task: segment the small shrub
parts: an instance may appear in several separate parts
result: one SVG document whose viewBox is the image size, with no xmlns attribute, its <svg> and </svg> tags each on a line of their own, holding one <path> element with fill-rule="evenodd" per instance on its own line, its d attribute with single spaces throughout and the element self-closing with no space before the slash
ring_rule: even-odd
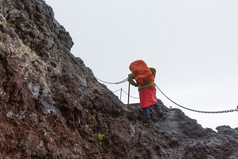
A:
<svg viewBox="0 0 238 159">
<path fill-rule="evenodd" d="M 101 145 L 104 137 L 104 134 L 99 133 L 97 134 L 99 141 L 100 146 Z"/>
<path fill-rule="evenodd" d="M 92 123 L 92 115 L 90 113 L 88 117 L 88 121 L 91 125 Z"/>
<path fill-rule="evenodd" d="M 33 52 L 37 55 L 38 55 L 36 51 Z"/>
<path fill-rule="evenodd" d="M 130 152 L 130 154 L 133 153 L 133 149 L 131 149 Z"/>
</svg>

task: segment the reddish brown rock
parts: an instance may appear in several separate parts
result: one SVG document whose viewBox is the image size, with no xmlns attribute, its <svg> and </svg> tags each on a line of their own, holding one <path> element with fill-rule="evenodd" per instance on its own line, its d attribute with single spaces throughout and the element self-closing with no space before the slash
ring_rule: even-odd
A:
<svg viewBox="0 0 238 159">
<path fill-rule="evenodd" d="M 162 159 L 175 158 L 183 159 L 218 158 L 238 158 L 238 145 L 237 130 L 226 126 L 218 127 L 218 132 L 202 128 L 196 121 L 189 118 L 179 109 L 169 109 L 163 105 L 164 116 L 158 119 L 152 111 L 154 125 L 151 129 L 143 127 L 143 115 L 138 106 L 127 106 L 120 102 L 116 96 L 103 85 L 98 83 L 91 70 L 85 66 L 82 60 L 73 56 L 70 52 L 73 43 L 69 34 L 54 18 L 53 10 L 42 0 L 0 0 L 0 124 L 0 158 L 56 158 L 68 159 L 79 158 L 89 159 L 144 158 Z"/>
</svg>

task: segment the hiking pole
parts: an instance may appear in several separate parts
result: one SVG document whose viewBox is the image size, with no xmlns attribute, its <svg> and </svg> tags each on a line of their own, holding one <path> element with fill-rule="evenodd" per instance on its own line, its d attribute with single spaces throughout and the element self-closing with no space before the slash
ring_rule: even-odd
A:
<svg viewBox="0 0 238 159">
<path fill-rule="evenodd" d="M 129 103 L 130 93 L 130 82 L 127 83 L 129 83 L 128 88 L 128 105 L 129 107 Z"/>
</svg>

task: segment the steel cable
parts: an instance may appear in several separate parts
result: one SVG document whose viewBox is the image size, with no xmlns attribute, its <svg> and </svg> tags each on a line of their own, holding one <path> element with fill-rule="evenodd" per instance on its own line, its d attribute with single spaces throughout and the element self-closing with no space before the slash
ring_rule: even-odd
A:
<svg viewBox="0 0 238 159">
<path fill-rule="evenodd" d="M 205 111 L 197 110 L 189 108 L 188 108 L 177 103 L 170 98 L 155 84 L 155 85 L 160 92 L 170 101 L 176 105 L 184 109 L 195 112 L 202 113 L 207 113 L 211 114 L 224 113 L 234 112 L 237 111 L 238 113 L 238 105 L 236 109 L 233 109 L 221 111 Z M 117 82 L 109 82 L 101 80 L 97 78 L 95 78 L 99 81 L 107 84 L 120 84 L 126 82 L 127 82 L 127 78 L 121 81 Z M 134 97 L 125 92 L 122 88 L 120 89 L 119 89 L 113 92 L 114 93 L 120 90 L 127 95 L 129 95 L 127 96 L 135 99 L 139 99 L 138 97 Z"/>
<path fill-rule="evenodd" d="M 139 97 L 134 97 L 130 95 L 129 97 L 136 99 L 139 99 Z M 125 93 L 127 95 L 129 94 L 127 93 L 126 93 L 127 92 L 122 89 L 123 93 Z"/>
<path fill-rule="evenodd" d="M 237 111 L 238 113 L 238 105 L 236 109 L 233 109 L 221 111 L 203 111 L 191 109 L 183 106 L 177 103 L 168 97 L 157 85 L 155 85 L 160 92 L 170 101 L 176 105 L 184 109 L 195 112 L 202 113 L 211 113 L 209 114 L 215 113 L 213 114 L 218 113 L 227 113 Z"/>
<path fill-rule="evenodd" d="M 117 82 L 109 82 L 101 80 L 97 78 L 96 78 L 98 81 L 103 83 L 110 84 L 120 84 L 126 82 L 127 82 L 127 78 L 121 81 Z"/>
<path fill-rule="evenodd" d="M 120 89 L 113 91 L 113 93 L 115 93 L 121 90 L 121 87 Z"/>
</svg>

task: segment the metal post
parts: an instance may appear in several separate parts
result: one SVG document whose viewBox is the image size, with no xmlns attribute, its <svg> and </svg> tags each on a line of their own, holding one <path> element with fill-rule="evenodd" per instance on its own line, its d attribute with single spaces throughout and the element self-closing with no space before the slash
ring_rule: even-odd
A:
<svg viewBox="0 0 238 159">
<path fill-rule="evenodd" d="M 120 95 L 120 99 L 121 101 L 122 93 L 122 89 L 121 87 Z"/>
<path fill-rule="evenodd" d="M 130 83 L 128 82 L 129 83 L 128 88 L 128 105 L 129 107 L 129 103 L 130 93 Z"/>
</svg>

